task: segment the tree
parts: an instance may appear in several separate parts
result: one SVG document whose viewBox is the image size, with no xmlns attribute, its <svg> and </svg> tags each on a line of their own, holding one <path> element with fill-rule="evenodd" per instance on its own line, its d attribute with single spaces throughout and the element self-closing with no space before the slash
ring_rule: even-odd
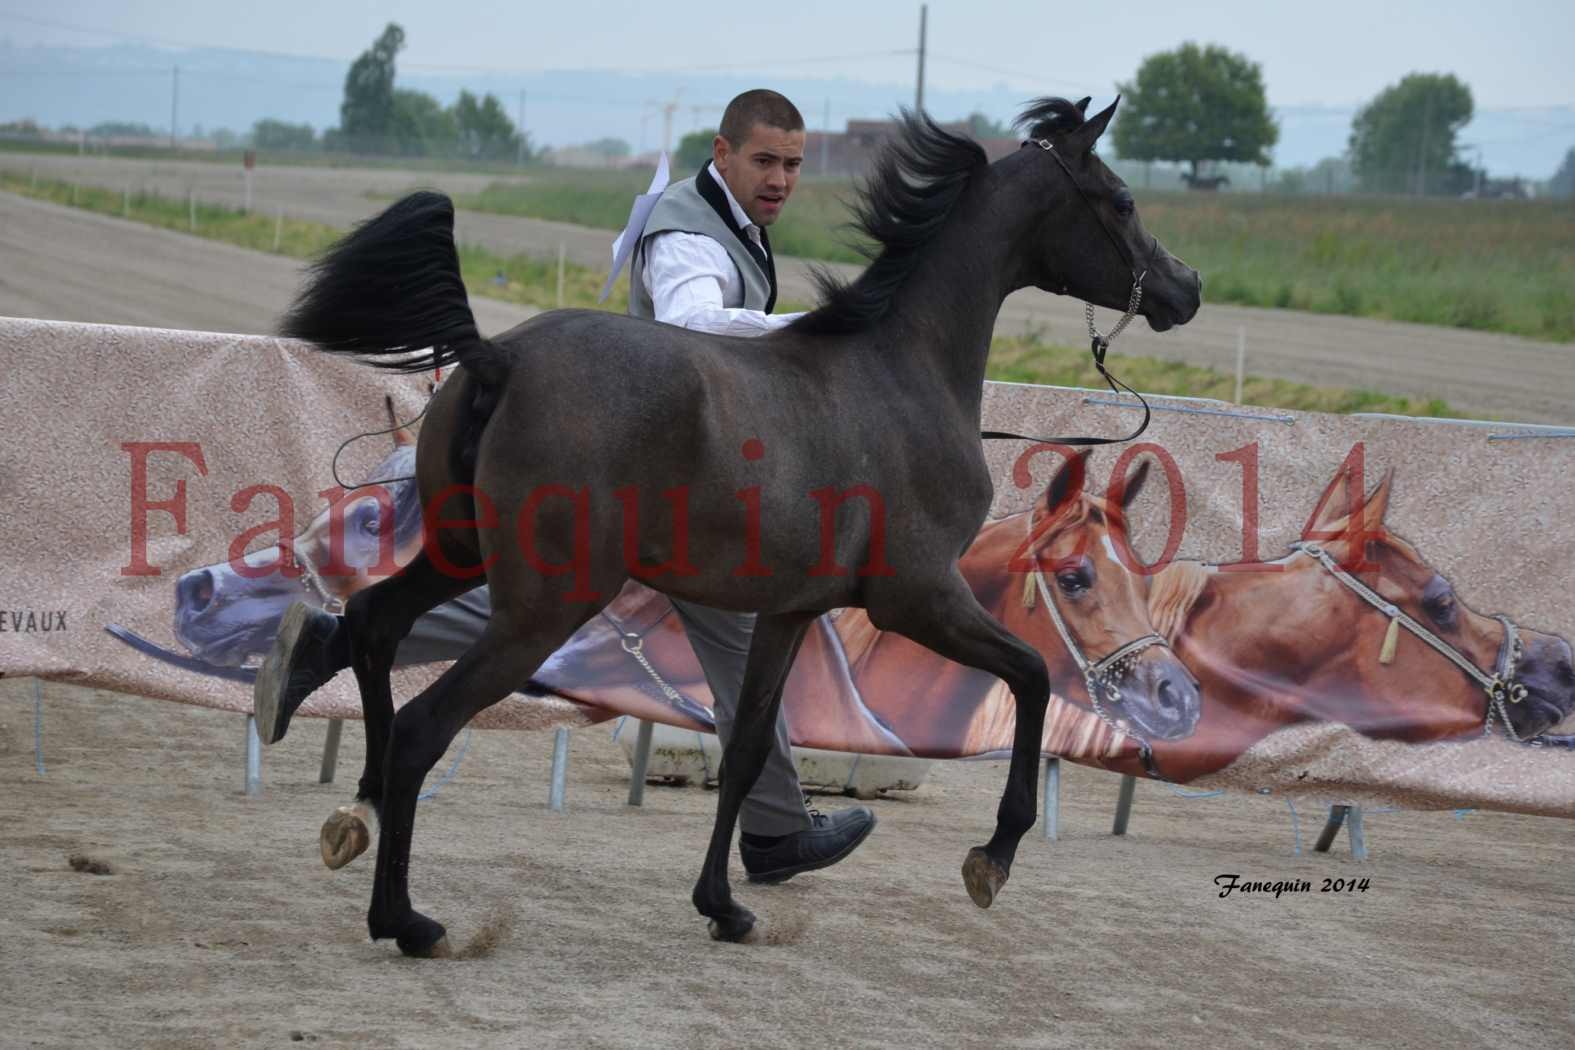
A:
<svg viewBox="0 0 1575 1050">
<path fill-rule="evenodd" d="M 1575 147 L 1572 147 L 1567 153 L 1560 168 L 1549 183 L 1549 191 L 1552 196 L 1559 197 L 1575 197 Z"/>
<path fill-rule="evenodd" d="M 148 124 L 129 122 L 112 121 L 98 123 L 87 131 L 89 136 L 104 138 L 154 138 L 159 135 Z"/>
<path fill-rule="evenodd" d="M 1475 173 L 1457 157 L 1456 133 L 1473 117 L 1473 99 L 1469 88 L 1451 74 L 1412 74 L 1381 92 L 1355 115 L 1349 147 L 1354 169 L 1364 189 L 1377 192 L 1458 193 L 1471 186 Z"/>
<path fill-rule="evenodd" d="M 481 159 L 514 159 L 520 152 L 521 138 L 496 97 L 488 92 L 480 101 L 468 91 L 462 90 L 453 110 L 461 151 L 469 157 Z"/>
<path fill-rule="evenodd" d="M 311 149 L 316 145 L 314 132 L 310 124 L 293 124 L 271 118 L 267 118 L 256 121 L 251 132 L 252 144 L 256 149 L 271 150 L 300 150 Z"/>
<path fill-rule="evenodd" d="M 580 148 L 587 152 L 603 156 L 609 160 L 627 157 L 633 152 L 629 143 L 621 138 L 611 137 L 605 137 L 585 144 Z"/>
<path fill-rule="evenodd" d="M 1260 66 L 1242 55 L 1213 44 L 1203 48 L 1188 42 L 1176 50 L 1147 56 L 1132 82 L 1117 85 L 1123 100 L 1113 131 L 1115 148 L 1124 160 L 1189 162 L 1193 183 L 1200 179 L 1199 165 L 1212 160 L 1270 164 L 1269 150 L 1278 140 L 1278 125 L 1269 113 Z"/>
<path fill-rule="evenodd" d="M 389 23 L 372 47 L 357 58 L 347 73 L 341 110 L 340 130 L 344 142 L 353 150 L 375 149 L 389 141 L 395 114 L 394 82 L 395 72 L 395 57 L 404 44 L 404 30 L 397 23 Z"/>
<path fill-rule="evenodd" d="M 396 89 L 393 93 L 392 116 L 384 149 L 406 155 L 432 155 L 452 152 L 458 144 L 459 127 L 452 109 L 447 110 L 431 95 L 411 89 Z"/>
<path fill-rule="evenodd" d="M 681 171 L 694 171 L 706 164 L 713 157 L 713 143 L 718 131 L 714 129 L 704 129 L 684 135 L 678 145 L 675 163 Z"/>
<path fill-rule="evenodd" d="M 976 139 L 999 138 L 1006 138 L 1013 137 L 1013 131 L 1010 126 L 1001 124 L 995 121 L 981 111 L 973 111 L 964 119 L 970 135 Z"/>
</svg>

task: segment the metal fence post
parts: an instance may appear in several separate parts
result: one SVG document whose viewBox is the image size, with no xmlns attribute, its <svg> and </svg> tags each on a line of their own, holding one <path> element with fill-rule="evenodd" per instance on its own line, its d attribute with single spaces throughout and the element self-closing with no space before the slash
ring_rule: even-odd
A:
<svg viewBox="0 0 1575 1050">
<path fill-rule="evenodd" d="M 1123 775 L 1121 783 L 1112 831 L 1113 836 L 1121 836 L 1126 833 L 1129 821 L 1135 791 L 1136 777 L 1129 775 Z"/>
<path fill-rule="evenodd" d="M 560 726 L 555 732 L 549 796 L 549 809 L 555 812 L 563 812 L 564 803 L 566 780 L 566 768 L 568 757 L 569 729 Z"/>
<path fill-rule="evenodd" d="M 1043 808 L 1043 836 L 1048 841 L 1058 841 L 1059 815 L 1060 761 L 1058 757 L 1049 757 L 1044 760 Z"/>
<path fill-rule="evenodd" d="M 319 782 L 325 784 L 334 782 L 338 752 L 340 746 L 343 721 L 339 719 L 330 719 L 326 735 L 321 765 Z"/>
<path fill-rule="evenodd" d="M 261 742 L 257 730 L 255 715 L 249 714 L 245 718 L 246 749 L 244 791 L 247 796 L 254 797 L 260 795 Z"/>
<path fill-rule="evenodd" d="M 643 796 L 652 740 L 653 725 L 650 721 L 639 720 L 628 801 L 630 806 L 642 806 Z"/>
</svg>

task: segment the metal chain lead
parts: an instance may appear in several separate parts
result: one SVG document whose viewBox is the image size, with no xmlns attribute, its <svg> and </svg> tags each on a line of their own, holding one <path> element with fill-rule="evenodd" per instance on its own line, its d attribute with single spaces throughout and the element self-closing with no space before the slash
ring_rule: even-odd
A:
<svg viewBox="0 0 1575 1050">
<path fill-rule="evenodd" d="M 1093 304 L 1085 302 L 1085 317 L 1093 351 L 1097 361 L 1102 367 L 1106 350 L 1112 341 L 1121 335 L 1137 314 L 1142 298 L 1142 280 L 1146 272 L 1135 279 L 1126 311 L 1107 335 L 1102 335 L 1097 329 L 1095 323 L 1095 308 Z"/>
</svg>

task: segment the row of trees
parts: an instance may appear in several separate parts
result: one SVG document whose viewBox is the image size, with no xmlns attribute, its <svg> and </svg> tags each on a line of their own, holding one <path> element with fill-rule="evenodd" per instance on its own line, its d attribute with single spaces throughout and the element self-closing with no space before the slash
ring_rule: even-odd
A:
<svg viewBox="0 0 1575 1050">
<path fill-rule="evenodd" d="M 354 60 L 346 76 L 339 126 L 325 130 L 320 139 L 309 124 L 295 124 L 270 118 L 256 122 L 252 134 L 254 147 L 269 150 L 304 150 L 317 148 L 362 153 L 414 156 L 451 156 L 482 160 L 526 160 L 531 154 L 528 139 L 511 121 L 498 98 L 489 93 L 479 97 L 465 90 L 451 106 L 445 107 L 434 97 L 418 90 L 395 88 L 396 57 L 405 44 L 405 33 L 399 25 L 391 22 L 367 51 Z"/>
<path fill-rule="evenodd" d="M 1187 45 L 1146 58 L 1132 81 L 1118 85 L 1124 101 L 1113 131 L 1115 149 L 1123 159 L 1188 163 L 1190 185 L 1214 188 L 1205 171 L 1210 164 L 1229 162 L 1268 165 L 1279 129 L 1269 110 L 1260 66 L 1245 56 L 1218 46 Z M 1463 160 L 1457 134 L 1472 118 L 1474 107 L 1470 88 L 1451 74 L 1413 73 L 1376 95 L 1354 118 L 1344 161 L 1361 189 L 1371 192 L 1457 195 L 1478 185 L 1483 174 Z M 1303 173 L 1314 188 L 1333 178 L 1332 170 Z"/>
</svg>

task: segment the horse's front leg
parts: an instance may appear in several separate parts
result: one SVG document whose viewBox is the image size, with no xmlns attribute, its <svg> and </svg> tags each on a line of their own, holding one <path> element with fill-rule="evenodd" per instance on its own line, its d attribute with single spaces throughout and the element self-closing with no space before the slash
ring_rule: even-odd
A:
<svg viewBox="0 0 1575 1050">
<path fill-rule="evenodd" d="M 814 616 L 810 614 L 759 615 L 753 632 L 734 723 L 723 753 L 717 815 L 701 874 L 691 897 L 696 909 L 709 920 L 708 927 L 713 939 L 736 942 L 759 939 L 755 915 L 734 901 L 726 871 L 740 807 L 757 780 L 771 749 L 782 693 L 796 653 Z"/>
<path fill-rule="evenodd" d="M 1008 632 L 979 603 L 961 576 L 955 572 L 945 586 L 923 599 L 891 603 L 894 611 L 884 611 L 878 626 L 896 631 L 948 659 L 998 676 L 1011 688 L 1016 706 L 1015 732 L 1007 784 L 999 806 L 995 833 L 984 846 L 970 849 L 962 868 L 965 886 L 976 905 L 987 908 L 1008 879 L 1019 840 L 1036 822 L 1038 766 L 1050 686 L 1046 663 L 1037 651 Z"/>
</svg>

